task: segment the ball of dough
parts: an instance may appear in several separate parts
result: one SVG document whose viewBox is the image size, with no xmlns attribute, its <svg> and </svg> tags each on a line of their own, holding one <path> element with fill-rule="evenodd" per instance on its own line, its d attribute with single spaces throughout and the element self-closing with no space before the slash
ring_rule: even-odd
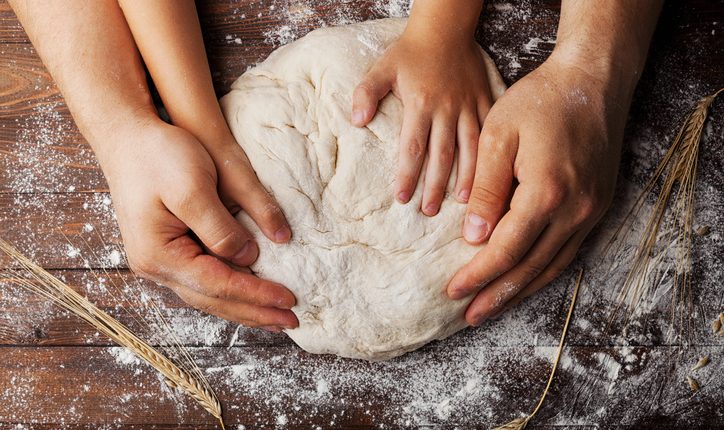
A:
<svg viewBox="0 0 724 430">
<path fill-rule="evenodd" d="M 427 217 L 420 212 L 421 186 L 406 206 L 392 198 L 403 106 L 392 94 L 384 99 L 374 120 L 364 129 L 350 125 L 352 92 L 370 66 L 403 31 L 406 19 L 384 19 L 345 26 L 319 29 L 272 53 L 267 60 L 243 74 L 220 103 L 236 140 L 243 147 L 260 179 L 281 205 L 294 233 L 290 243 L 278 245 L 267 240 L 248 216 L 240 213 L 239 220 L 256 236 L 261 251 L 252 269 L 258 276 L 281 283 L 294 293 L 298 301 L 294 309 L 301 326 L 286 333 L 306 351 L 373 360 L 389 359 L 417 348 L 434 339 L 442 339 L 466 326 L 462 317 L 469 300 L 451 301 L 443 291 L 451 276 L 480 249 L 464 242 L 460 232 L 466 206 L 449 197 L 455 178 L 450 178 L 447 195 L 437 216 Z M 486 56 L 492 92 L 498 96 L 505 87 L 491 60 Z"/>
</svg>

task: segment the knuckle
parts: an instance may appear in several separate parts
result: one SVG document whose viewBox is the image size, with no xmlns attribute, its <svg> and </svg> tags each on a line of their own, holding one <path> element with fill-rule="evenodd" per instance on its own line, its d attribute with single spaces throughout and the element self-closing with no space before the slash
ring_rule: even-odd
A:
<svg viewBox="0 0 724 430">
<path fill-rule="evenodd" d="M 497 208 L 503 205 L 503 203 L 506 199 L 494 192 L 484 185 L 473 183 L 471 194 L 468 202 L 474 207 Z"/>
<path fill-rule="evenodd" d="M 195 308 L 200 311 L 209 314 L 213 314 L 217 311 L 217 307 L 212 304 L 208 303 L 199 303 L 195 304 L 190 302 L 186 302 L 188 303 Z"/>
<path fill-rule="evenodd" d="M 580 226 L 598 215 L 599 210 L 595 201 L 591 197 L 585 196 L 578 201 L 574 216 L 574 223 L 576 226 Z"/>
<path fill-rule="evenodd" d="M 545 265 L 544 265 L 539 262 L 535 261 L 531 261 L 521 268 L 522 272 L 522 277 L 527 283 L 539 276 L 546 269 Z"/>
<path fill-rule="evenodd" d="M 273 202 L 266 202 L 263 206 L 260 212 L 260 216 L 263 222 L 267 224 L 277 224 L 282 222 L 281 218 L 282 212 L 281 208 Z"/>
<path fill-rule="evenodd" d="M 357 86 L 354 91 L 353 97 L 355 100 L 364 99 L 370 99 L 372 92 L 372 85 L 370 81 L 366 79 Z M 364 100 L 359 100 L 362 101 Z"/>
<path fill-rule="evenodd" d="M 226 226 L 217 226 L 216 228 L 212 229 L 209 235 L 212 239 L 213 243 L 206 244 L 210 251 L 218 255 L 225 257 L 232 257 L 238 249 L 242 242 L 242 235 L 238 232 L 230 229 Z"/>
<path fill-rule="evenodd" d="M 541 195 L 541 199 L 540 204 L 543 210 L 550 212 L 558 208 L 562 204 L 566 197 L 566 190 L 564 186 L 556 181 L 553 181 L 553 183 L 547 187 L 545 191 Z"/>
<path fill-rule="evenodd" d="M 416 92 L 412 97 L 412 102 L 413 106 L 419 110 L 427 111 L 432 108 L 435 104 L 432 96 L 428 93 L 424 91 Z"/>
<path fill-rule="evenodd" d="M 476 148 L 478 143 L 478 139 L 480 138 L 480 131 L 473 129 L 468 129 L 461 134 L 460 144 L 465 147 L 472 148 Z"/>
<path fill-rule="evenodd" d="M 173 212 L 177 212 L 180 214 L 194 214 L 198 205 L 198 196 L 208 192 L 207 189 L 196 182 L 193 182 L 184 186 L 184 184 L 178 189 L 183 190 L 172 198 Z"/>
<path fill-rule="evenodd" d="M 480 148 L 486 152 L 491 153 L 498 153 L 505 152 L 508 144 L 507 140 L 501 128 L 495 125 L 488 123 L 486 123 L 480 135 L 479 142 Z"/>
<path fill-rule="evenodd" d="M 452 165 L 454 159 L 455 151 L 454 146 L 449 144 L 444 144 L 439 150 L 438 156 L 439 158 L 439 165 L 444 167 L 448 167 Z"/>
<path fill-rule="evenodd" d="M 506 247 L 499 247 L 493 256 L 493 261 L 495 265 L 499 270 L 501 272 L 508 270 L 516 264 L 518 260 L 518 258 L 511 250 Z"/>
<path fill-rule="evenodd" d="M 568 266 L 569 262 L 565 262 L 565 264 L 561 263 L 551 265 L 548 272 L 542 278 L 542 286 L 547 285 L 558 277 Z"/>
<path fill-rule="evenodd" d="M 232 289 L 228 278 L 222 282 L 215 282 L 213 286 L 209 285 L 204 287 L 199 286 L 202 290 L 201 292 L 206 296 L 213 299 L 222 299 L 220 300 L 228 299 L 231 295 Z"/>
<path fill-rule="evenodd" d="M 418 137 L 413 137 L 407 141 L 405 145 L 405 155 L 414 160 L 419 160 L 423 156 L 425 148 L 425 143 Z"/>
</svg>

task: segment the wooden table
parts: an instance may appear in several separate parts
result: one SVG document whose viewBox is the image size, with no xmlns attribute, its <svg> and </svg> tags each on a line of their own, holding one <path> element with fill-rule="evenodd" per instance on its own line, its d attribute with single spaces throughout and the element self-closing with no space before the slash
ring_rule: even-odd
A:
<svg viewBox="0 0 724 430">
<path fill-rule="evenodd" d="M 532 411 L 545 384 L 565 313 L 576 268 L 597 262 L 597 249 L 657 163 L 689 107 L 724 84 L 724 1 L 667 2 L 652 46 L 649 64 L 639 85 L 626 134 L 624 155 L 615 207 L 583 249 L 573 267 L 547 289 L 498 321 L 461 333 L 390 362 L 374 364 L 306 354 L 285 337 L 246 329 L 191 310 L 164 287 L 142 283 L 211 381 L 224 405 L 228 428 L 487 428 Z M 697 194 L 697 225 L 711 226 L 711 234 L 695 238 L 695 297 L 688 343 L 667 338 L 667 296 L 623 331 L 619 324 L 605 330 L 618 282 L 592 273 L 579 301 L 558 377 L 532 428 L 724 428 L 724 342 L 711 334 L 708 324 L 722 309 L 724 209 L 724 105 L 717 101 L 704 137 Z M 120 260 L 121 243 L 106 184 L 91 151 L 72 122 L 67 108 L 8 5 L 0 0 L 0 235 L 154 343 L 153 333 L 121 308 L 123 302 L 110 292 L 114 283 L 139 288 Z M 167 388 L 155 373 L 76 318 L 8 284 L 0 284 L 0 429 L 215 428 L 214 420 L 189 399 Z M 316 27 L 386 16 L 400 5 L 393 1 L 217 1 L 199 2 L 205 37 L 218 95 L 225 94 L 233 80 L 280 45 Z M 511 84 L 542 62 L 554 47 L 559 5 L 556 1 L 487 2 L 479 36 Z M 691 367 L 703 354 L 711 356 L 711 364 L 694 374 L 702 389 L 693 395 L 685 381 Z"/>
</svg>

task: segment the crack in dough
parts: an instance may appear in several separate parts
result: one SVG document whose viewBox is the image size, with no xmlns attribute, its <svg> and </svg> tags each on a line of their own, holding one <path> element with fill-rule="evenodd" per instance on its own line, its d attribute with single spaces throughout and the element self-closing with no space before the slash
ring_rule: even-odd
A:
<svg viewBox="0 0 724 430">
<path fill-rule="evenodd" d="M 320 29 L 272 53 L 266 61 L 242 75 L 220 102 L 235 137 L 246 152 L 261 181 L 280 204 L 293 230 L 292 242 L 280 246 L 267 240 L 249 217 L 242 212 L 237 218 L 253 233 L 259 242 L 260 256 L 251 269 L 261 277 L 281 283 L 294 293 L 298 302 L 293 310 L 300 319 L 300 327 L 286 333 L 306 351 L 373 360 L 389 359 L 419 347 L 432 340 L 444 338 L 466 326 L 462 316 L 469 301 L 449 301 L 443 290 L 449 278 L 479 250 L 461 239 L 461 224 L 466 207 L 449 196 L 455 178 L 448 183 L 448 192 L 439 214 L 431 219 L 420 212 L 421 189 L 419 185 L 410 203 L 402 206 L 392 198 L 402 114 L 402 104 L 391 94 L 382 101 L 378 115 L 366 128 L 354 128 L 350 123 L 351 95 L 357 82 L 405 27 L 405 19 L 386 19 L 345 26 Z M 493 93 L 500 96 L 505 87 L 491 60 L 485 55 Z"/>
</svg>

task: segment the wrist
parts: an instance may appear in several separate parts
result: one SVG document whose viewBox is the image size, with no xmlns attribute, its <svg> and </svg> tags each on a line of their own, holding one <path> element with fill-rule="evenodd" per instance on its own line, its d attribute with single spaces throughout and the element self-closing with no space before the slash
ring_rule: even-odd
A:
<svg viewBox="0 0 724 430">
<path fill-rule="evenodd" d="M 482 1 L 476 0 L 417 0 L 413 4 L 407 26 L 404 34 L 419 39 L 424 39 L 430 43 L 451 43 L 470 42 L 474 41 L 474 37 L 482 7 Z"/>
<path fill-rule="evenodd" d="M 614 93 L 618 97 L 627 97 L 631 95 L 640 77 L 642 66 L 631 58 L 606 49 L 598 50 L 592 49 L 584 44 L 574 43 L 559 43 L 547 61 L 555 63 L 560 66 L 571 69 L 576 69 L 585 74 L 596 84 Z"/>
<path fill-rule="evenodd" d="M 111 168 L 130 156 L 138 157 L 142 150 L 142 142 L 149 136 L 161 131 L 167 124 L 154 113 L 137 112 L 130 114 L 117 116 L 107 123 L 99 123 L 88 126 L 83 133 L 93 150 L 103 171 L 108 176 Z"/>
</svg>

